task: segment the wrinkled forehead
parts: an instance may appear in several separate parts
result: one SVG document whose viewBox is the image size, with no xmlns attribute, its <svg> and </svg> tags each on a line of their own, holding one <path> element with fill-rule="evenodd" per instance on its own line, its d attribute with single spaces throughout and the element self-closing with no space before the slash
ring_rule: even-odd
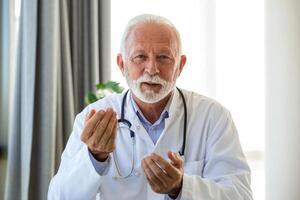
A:
<svg viewBox="0 0 300 200">
<path fill-rule="evenodd" d="M 129 35 L 128 36 L 126 44 L 127 53 L 132 52 L 132 50 L 142 49 L 149 50 L 152 48 L 163 51 L 169 51 L 175 54 L 179 53 L 178 52 L 178 44 L 174 30 L 170 27 L 166 25 L 150 23 L 146 23 L 148 24 L 143 24 L 137 25 L 131 30 Z"/>
<path fill-rule="evenodd" d="M 175 57 L 176 55 L 176 51 L 174 48 L 170 48 L 170 45 L 165 43 L 150 43 L 136 42 L 128 46 L 127 54 L 130 55 L 138 53 L 144 53 L 146 54 L 151 52 L 157 54 L 166 54 L 171 56 L 171 55 Z"/>
</svg>

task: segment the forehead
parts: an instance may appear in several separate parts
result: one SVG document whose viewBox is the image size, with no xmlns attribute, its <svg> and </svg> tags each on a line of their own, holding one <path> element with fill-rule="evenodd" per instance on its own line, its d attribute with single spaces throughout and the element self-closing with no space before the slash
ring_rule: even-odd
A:
<svg viewBox="0 0 300 200">
<path fill-rule="evenodd" d="M 134 50 L 132 49 L 146 50 L 149 48 L 153 48 L 162 50 L 167 51 L 172 51 L 176 50 L 177 46 L 177 44 L 176 37 L 174 32 L 171 28 L 166 25 L 157 24 L 151 23 L 147 23 L 149 24 L 143 24 L 137 25 L 133 28 L 128 36 L 127 41 L 127 48 L 130 51 Z"/>
</svg>

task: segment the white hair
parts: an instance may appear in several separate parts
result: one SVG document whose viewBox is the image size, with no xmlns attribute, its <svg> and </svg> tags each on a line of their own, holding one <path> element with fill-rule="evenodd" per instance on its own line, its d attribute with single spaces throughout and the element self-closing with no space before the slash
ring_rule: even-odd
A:
<svg viewBox="0 0 300 200">
<path fill-rule="evenodd" d="M 147 14 L 141 14 L 143 15 L 139 15 L 131 19 L 128 23 L 123 34 L 123 36 L 121 42 L 120 51 L 123 56 L 126 56 L 126 45 L 127 39 L 130 33 L 135 26 L 140 24 L 155 23 L 153 24 L 164 25 L 170 27 L 174 32 L 176 37 L 178 48 L 178 54 L 180 57 L 181 53 L 181 40 L 180 35 L 177 29 L 174 25 L 173 23 L 172 23 L 167 19 L 163 17 L 157 15 Z"/>
</svg>

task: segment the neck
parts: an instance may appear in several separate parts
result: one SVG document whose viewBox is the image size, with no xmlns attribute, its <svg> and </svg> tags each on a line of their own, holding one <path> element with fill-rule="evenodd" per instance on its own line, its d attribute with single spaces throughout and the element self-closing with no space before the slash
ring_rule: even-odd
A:
<svg viewBox="0 0 300 200">
<path fill-rule="evenodd" d="M 147 120 L 152 124 L 158 120 L 162 112 L 166 106 L 172 94 L 172 92 L 170 92 L 166 97 L 159 101 L 155 103 L 146 103 L 142 101 L 138 98 L 132 93 L 134 95 L 132 95 L 135 102 Z"/>
</svg>

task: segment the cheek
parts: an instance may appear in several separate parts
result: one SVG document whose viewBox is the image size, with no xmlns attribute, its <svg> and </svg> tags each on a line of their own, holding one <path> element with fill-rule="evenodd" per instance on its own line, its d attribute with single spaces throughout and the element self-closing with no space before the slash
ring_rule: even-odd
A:
<svg viewBox="0 0 300 200">
<path fill-rule="evenodd" d="M 143 71 L 141 67 L 134 66 L 128 65 L 127 64 L 128 68 L 128 75 L 130 79 L 135 80 L 139 78 L 139 77 L 143 75 Z"/>
<path fill-rule="evenodd" d="M 144 74 L 142 72 L 135 70 L 131 70 L 133 71 L 129 71 L 129 75 L 130 79 L 135 80 L 142 76 Z"/>
<path fill-rule="evenodd" d="M 160 77 L 167 81 L 172 81 L 177 78 L 177 72 L 178 70 L 174 68 L 173 69 L 165 70 L 161 70 Z"/>
</svg>

